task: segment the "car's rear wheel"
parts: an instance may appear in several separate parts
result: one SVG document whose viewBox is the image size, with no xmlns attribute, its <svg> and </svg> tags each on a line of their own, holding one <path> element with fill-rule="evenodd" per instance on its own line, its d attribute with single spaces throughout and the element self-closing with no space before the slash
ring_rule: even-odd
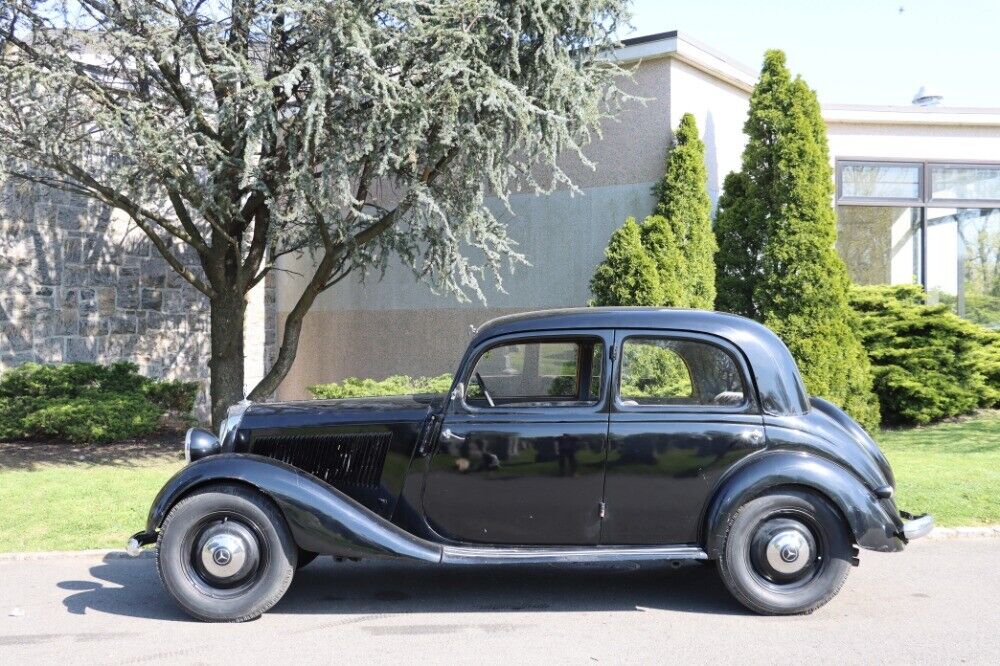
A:
<svg viewBox="0 0 1000 666">
<path fill-rule="evenodd" d="M 270 499 L 258 492 L 240 485 L 220 484 L 204 488 L 178 502 L 170 511 L 161 528 L 157 553 L 157 567 L 164 586 L 182 608 L 195 618 L 206 621 L 239 622 L 257 618 L 280 600 L 290 585 L 297 561 L 297 549 L 283 516 Z"/>
<path fill-rule="evenodd" d="M 787 489 L 765 495 L 744 504 L 731 520 L 719 562 L 719 571 L 728 589 L 744 605 L 758 613 L 776 615 L 809 613 L 825 604 L 837 594 L 847 577 L 854 552 L 851 536 L 838 511 L 824 497 L 812 492 Z"/>
</svg>

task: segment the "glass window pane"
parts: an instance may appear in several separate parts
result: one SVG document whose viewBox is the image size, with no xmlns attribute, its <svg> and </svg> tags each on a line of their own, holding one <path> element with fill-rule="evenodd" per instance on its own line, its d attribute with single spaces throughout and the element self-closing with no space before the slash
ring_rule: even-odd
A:
<svg viewBox="0 0 1000 666">
<path fill-rule="evenodd" d="M 930 302 L 948 304 L 960 315 L 992 328 L 1000 328 L 1000 208 L 937 208 L 928 210 L 928 292 Z"/>
<path fill-rule="evenodd" d="M 619 392 L 621 401 L 627 405 L 715 405 L 738 406 L 744 403 L 744 389 L 736 364 L 728 354 L 715 346 L 694 341 L 647 337 L 633 337 L 626 340 L 623 347 L 623 360 Z"/>
<path fill-rule="evenodd" d="M 1000 200 L 1000 166 L 970 166 L 961 167 L 951 166 L 931 166 L 932 199 L 941 200 Z"/>
<path fill-rule="evenodd" d="M 918 200 L 920 196 L 920 179 L 921 165 L 892 165 L 873 163 L 863 164 L 850 163 L 841 165 L 841 199 L 903 199 Z"/>
<path fill-rule="evenodd" d="M 491 348 L 481 355 L 467 381 L 466 401 L 478 407 L 488 407 L 491 399 L 495 405 L 572 403 L 580 404 L 580 363 L 590 361 L 590 376 L 584 385 L 587 401 L 596 402 L 600 393 L 603 353 L 603 345 L 598 341 L 562 341 L 504 344 Z"/>
<path fill-rule="evenodd" d="M 857 284 L 914 284 L 920 282 L 920 241 L 920 209 L 908 207 L 864 206 L 837 206 L 838 220 L 837 250 L 845 262 L 851 279 Z"/>
</svg>

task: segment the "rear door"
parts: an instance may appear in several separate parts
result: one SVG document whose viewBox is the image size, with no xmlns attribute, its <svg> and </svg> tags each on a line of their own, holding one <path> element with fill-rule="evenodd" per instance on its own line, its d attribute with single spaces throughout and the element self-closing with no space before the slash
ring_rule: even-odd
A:
<svg viewBox="0 0 1000 666">
<path fill-rule="evenodd" d="M 695 544 L 705 505 L 723 472 L 733 463 L 764 445 L 763 425 L 746 363 L 736 348 L 717 338 L 692 333 L 632 330 L 618 330 L 617 335 L 617 367 L 614 378 L 605 492 L 606 512 L 601 538 L 601 544 Z"/>
<path fill-rule="evenodd" d="M 507 336 L 486 342 L 473 356 L 461 379 L 466 388 L 464 396 L 451 399 L 425 481 L 423 507 L 429 526 L 446 538 L 463 542 L 492 544 L 591 545 L 598 544 L 608 421 L 608 350 L 612 340 L 610 330 L 582 334 L 562 333 Z"/>
</svg>

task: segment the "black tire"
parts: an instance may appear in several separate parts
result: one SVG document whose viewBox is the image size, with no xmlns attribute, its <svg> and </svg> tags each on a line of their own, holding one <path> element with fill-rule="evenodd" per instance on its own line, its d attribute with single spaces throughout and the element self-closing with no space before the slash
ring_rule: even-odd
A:
<svg viewBox="0 0 1000 666">
<path fill-rule="evenodd" d="M 316 559 L 318 555 L 318 553 L 299 548 L 298 551 L 296 570 L 304 568 Z"/>
<path fill-rule="evenodd" d="M 748 608 L 758 613 L 769 615 L 807 614 L 824 605 L 838 593 L 846 579 L 854 553 L 853 540 L 841 515 L 827 499 L 813 492 L 784 489 L 757 498 L 740 507 L 730 521 L 718 566 L 723 581 L 735 598 Z"/>
<path fill-rule="evenodd" d="M 296 566 L 298 551 L 282 514 L 269 498 L 254 490 L 237 484 L 217 484 L 199 490 L 177 503 L 164 520 L 158 540 L 157 569 L 164 587 L 186 612 L 199 620 L 217 622 L 242 622 L 257 618 L 277 603 L 289 588 Z M 212 572 L 224 571 L 224 578 L 214 578 Z M 226 567 L 235 567 L 238 562 L 239 568 L 227 573 Z"/>
</svg>

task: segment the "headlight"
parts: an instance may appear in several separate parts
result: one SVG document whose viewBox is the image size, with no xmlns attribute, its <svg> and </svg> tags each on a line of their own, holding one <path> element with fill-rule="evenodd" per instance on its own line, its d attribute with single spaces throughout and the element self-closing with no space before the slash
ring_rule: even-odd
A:
<svg viewBox="0 0 1000 666">
<path fill-rule="evenodd" d="M 226 417 L 220 426 L 218 438 L 224 450 L 231 450 L 228 444 L 227 438 L 235 432 L 243 418 L 245 412 L 252 403 L 251 401 L 245 399 L 229 407 Z"/>
<path fill-rule="evenodd" d="M 206 456 L 221 452 L 221 442 L 214 434 L 207 430 L 200 428 L 191 428 L 186 433 L 184 446 L 185 460 L 189 463 L 200 459 Z"/>
</svg>

